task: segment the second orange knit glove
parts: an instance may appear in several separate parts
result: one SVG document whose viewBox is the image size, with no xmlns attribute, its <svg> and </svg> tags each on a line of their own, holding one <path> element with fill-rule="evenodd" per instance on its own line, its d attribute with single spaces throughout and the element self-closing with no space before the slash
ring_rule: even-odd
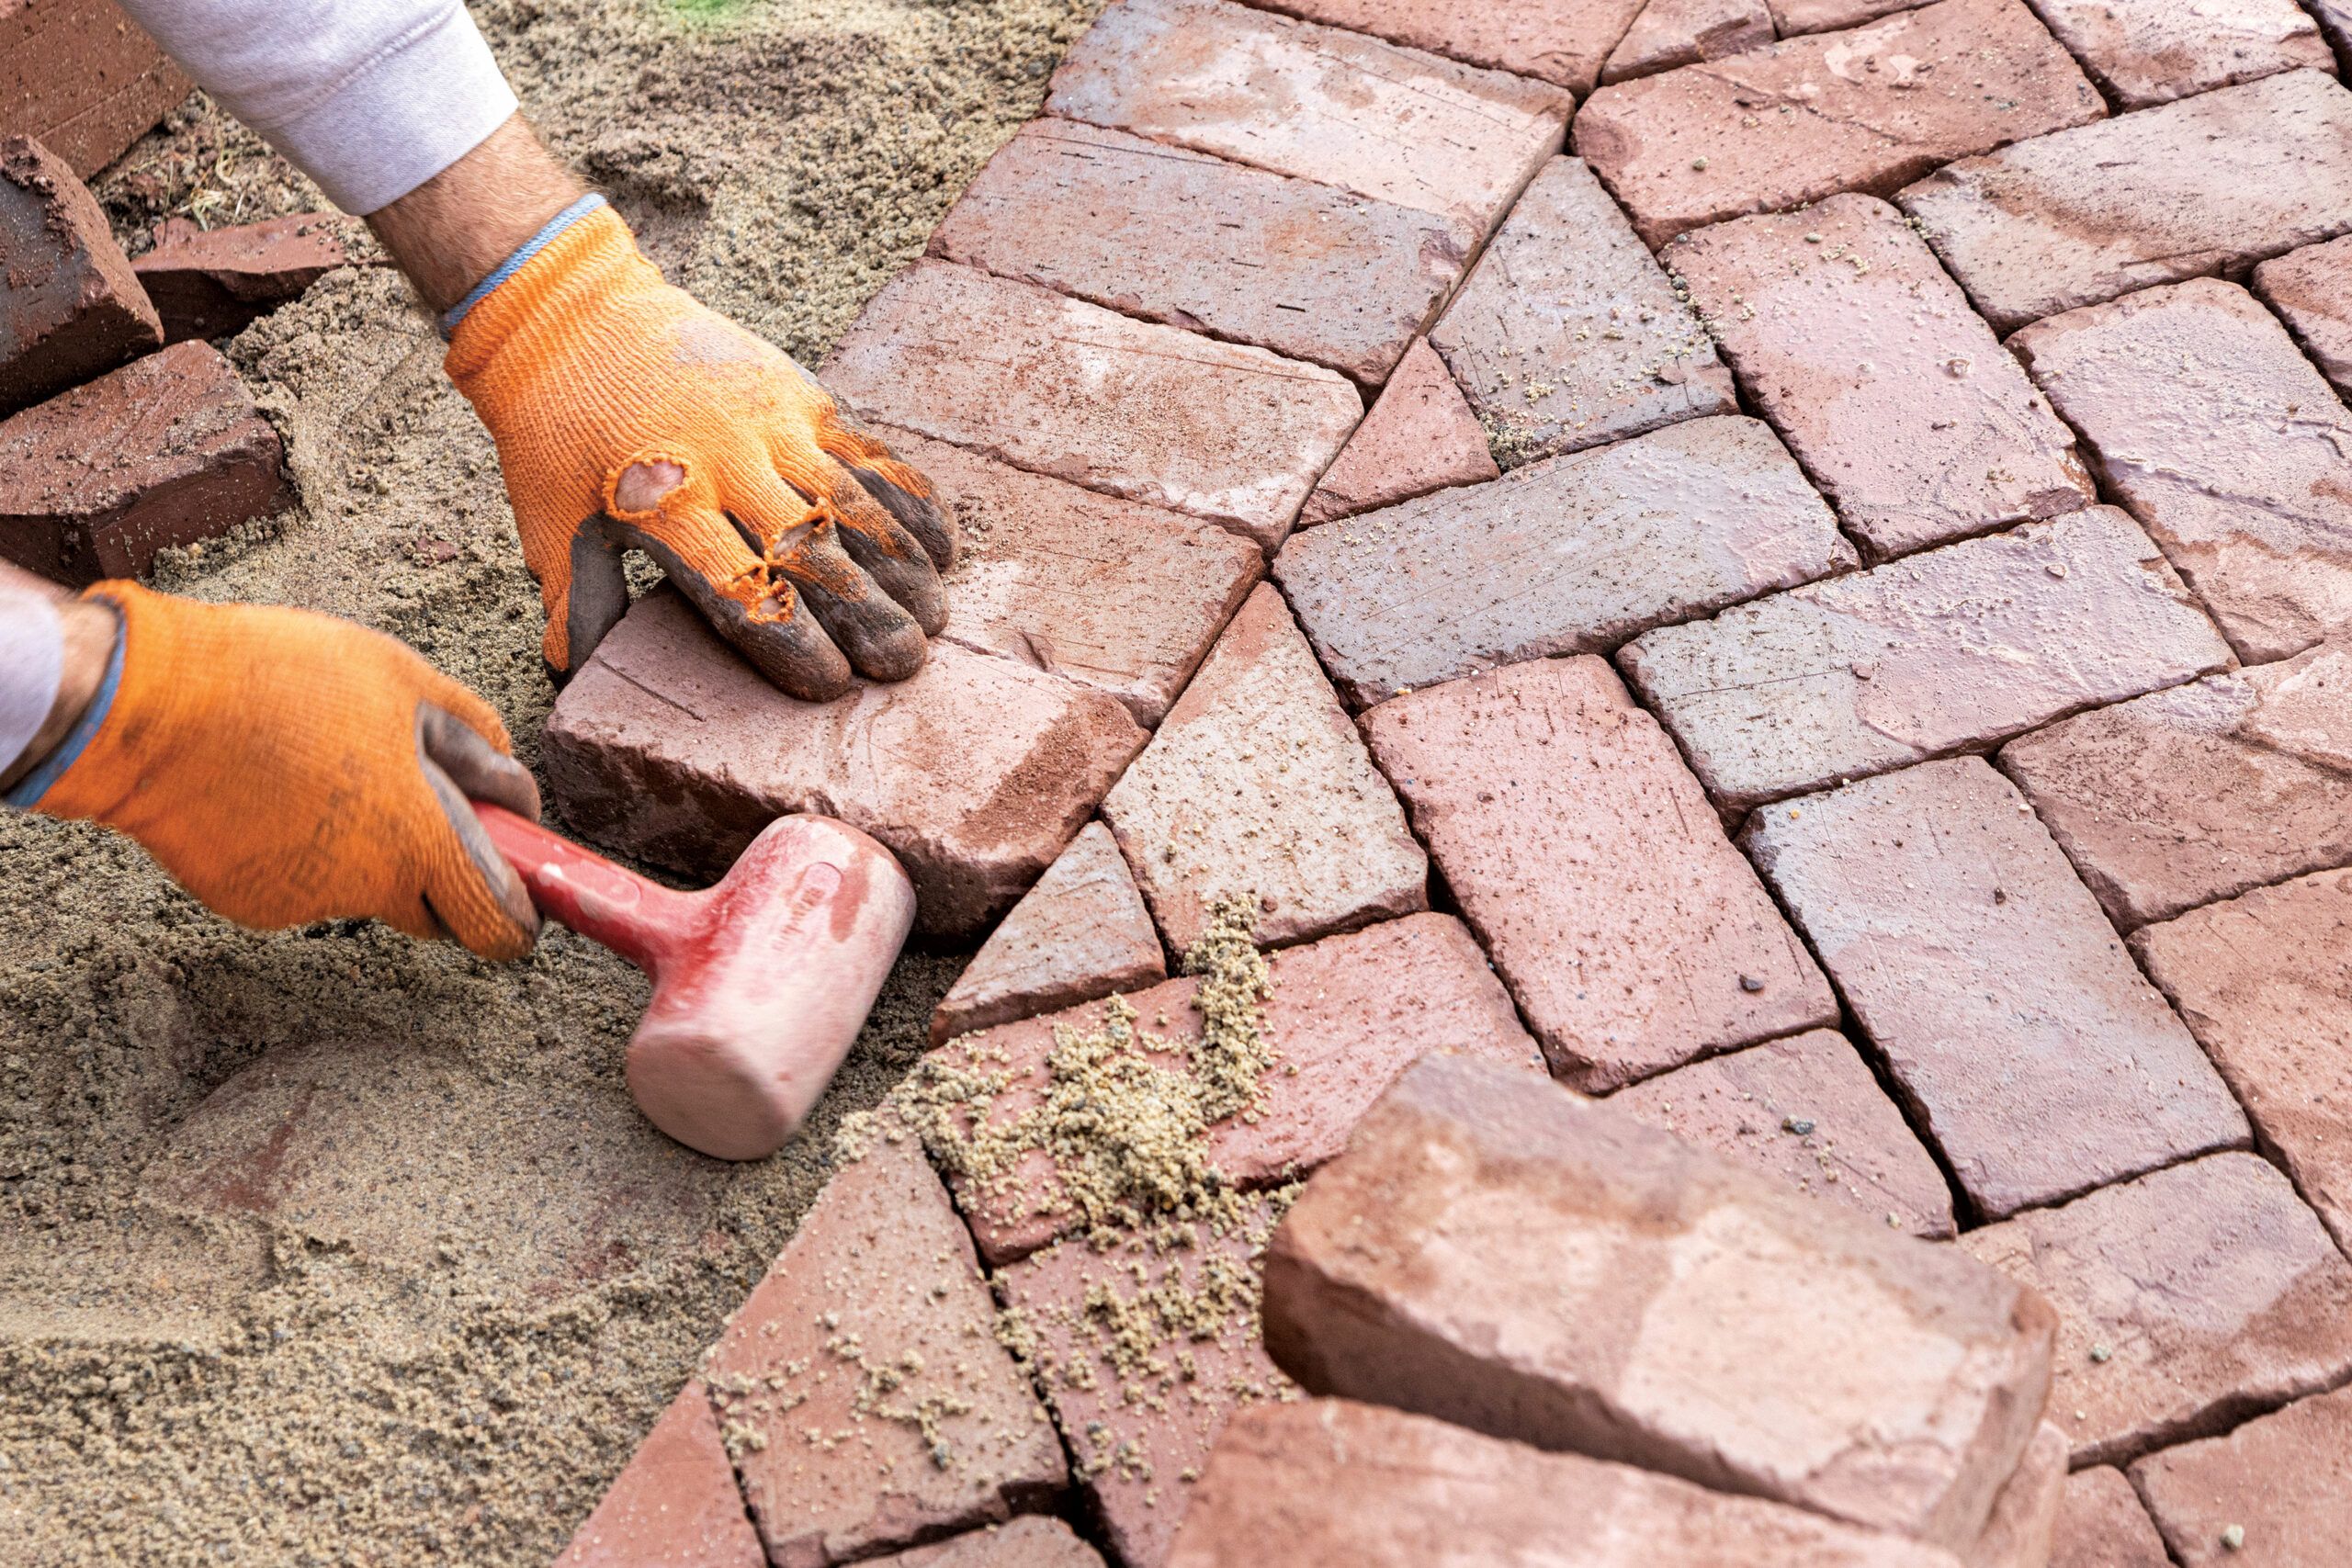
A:
<svg viewBox="0 0 2352 1568">
<path fill-rule="evenodd" d="M 819 700 L 841 694 L 855 673 L 889 681 L 913 674 L 947 615 L 939 574 L 953 559 L 954 532 L 925 480 L 851 422 L 830 395 L 786 355 L 663 281 L 617 215 L 590 198 L 461 305 L 446 363 L 495 438 L 528 565 L 540 583 L 548 621 L 543 650 L 555 671 L 576 669 L 628 606 L 617 547 L 643 548 L 751 663 L 791 695 Z"/>
</svg>

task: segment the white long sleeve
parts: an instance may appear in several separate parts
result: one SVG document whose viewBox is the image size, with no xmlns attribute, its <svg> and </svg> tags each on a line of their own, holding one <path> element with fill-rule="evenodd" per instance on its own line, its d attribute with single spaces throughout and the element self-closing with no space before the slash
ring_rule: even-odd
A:
<svg viewBox="0 0 2352 1568">
<path fill-rule="evenodd" d="M 55 703 L 62 671 L 62 629 L 52 603 L 40 593 L 0 586 L 0 771 L 15 763 L 35 739 Z"/>
<path fill-rule="evenodd" d="M 460 0 L 119 0 L 122 6 L 206 90 L 310 176 L 346 212 L 365 216 L 404 196 L 472 150 L 516 110 L 517 100 Z"/>
</svg>

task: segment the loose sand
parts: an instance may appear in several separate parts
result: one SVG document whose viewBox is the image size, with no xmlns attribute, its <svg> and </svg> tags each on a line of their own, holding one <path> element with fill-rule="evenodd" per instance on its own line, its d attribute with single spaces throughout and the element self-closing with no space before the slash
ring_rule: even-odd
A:
<svg viewBox="0 0 2352 1568">
<path fill-rule="evenodd" d="M 544 1563 L 558 1551 L 811 1200 L 842 1115 L 875 1104 L 912 1062 L 960 955 L 909 956 L 807 1137 L 774 1161 L 730 1168 L 678 1151 L 638 1120 L 621 1087 L 618 1053 L 646 993 L 627 966 L 560 931 L 526 965 L 501 969 L 351 924 L 254 937 L 209 919 L 122 840 L 33 818 L 0 818 L 0 1560 L 12 1563 Z M 672 275 L 805 359 L 817 359 L 866 297 L 910 257 L 985 157 L 1038 107 L 1046 75 L 1098 0 L 780 0 L 775 4 L 498 0 L 474 6 L 530 111 L 560 150 L 612 190 Z M 265 532 L 166 564 L 161 581 L 185 592 L 328 608 L 400 635 L 490 696 L 530 755 L 552 697 L 537 660 L 537 616 L 487 438 L 441 377 L 430 326 L 389 272 L 349 272 L 244 335 L 232 355 L 287 434 L 304 502 Z M 127 241 L 164 212 L 232 222 L 316 205 L 297 175 L 198 98 L 99 184 Z"/>
</svg>

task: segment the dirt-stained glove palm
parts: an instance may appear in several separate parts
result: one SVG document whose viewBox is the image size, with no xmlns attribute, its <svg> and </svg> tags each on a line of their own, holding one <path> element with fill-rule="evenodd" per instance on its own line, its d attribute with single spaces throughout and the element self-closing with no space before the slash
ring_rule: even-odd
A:
<svg viewBox="0 0 2352 1568">
<path fill-rule="evenodd" d="M 331 918 L 374 917 L 421 939 L 449 935 L 484 957 L 519 958 L 534 946 L 538 920 L 520 879 L 492 845 L 468 798 L 486 799 L 536 818 L 539 797 L 530 775 L 512 760 L 505 728 L 482 700 L 390 637 L 326 615 L 284 608 L 197 603 L 109 581 L 85 595 L 112 603 L 124 618 L 119 672 L 111 700 L 86 743 L 34 805 L 47 815 L 98 820 L 138 840 L 192 896 L 230 919 L 266 930 Z"/>
<path fill-rule="evenodd" d="M 828 393 L 786 355 L 666 284 L 609 208 L 572 222 L 468 310 L 453 333 L 447 367 L 494 435 L 528 564 L 542 587 L 548 664 L 566 672 L 583 661 L 627 606 L 617 547 L 640 547 L 660 563 L 719 632 L 775 683 L 797 697 L 837 696 L 856 674 L 898 681 L 918 671 L 947 612 L 939 573 L 952 561 L 955 534 L 923 479 L 851 422 Z"/>
</svg>

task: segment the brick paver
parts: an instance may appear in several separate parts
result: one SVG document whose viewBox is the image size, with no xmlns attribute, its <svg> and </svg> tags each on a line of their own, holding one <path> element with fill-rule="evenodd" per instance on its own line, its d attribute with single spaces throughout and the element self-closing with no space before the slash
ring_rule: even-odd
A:
<svg viewBox="0 0 2352 1568">
<path fill-rule="evenodd" d="M 898 456 L 921 469 L 956 514 L 960 534 L 956 562 L 948 575 L 947 641 L 1035 666 L 1117 697 L 1140 725 L 1156 727 L 1263 570 L 1259 547 L 1213 523 L 1122 500 L 1008 466 L 945 443 L 886 427 L 879 430 Z"/>
<path fill-rule="evenodd" d="M 1916 8 L 1926 0 L 1767 0 L 1780 35 L 1784 38 L 1850 28 L 1899 11 Z"/>
<path fill-rule="evenodd" d="M 2153 979 L 2166 993 L 2245 1108 L 2265 1149 L 2279 1162 L 2341 1245 L 2352 1249 L 2352 874 L 2337 871 L 2255 891 L 2135 932 L 2132 945 Z"/>
<path fill-rule="evenodd" d="M 1398 697 L 1366 715 L 1365 730 L 1382 768 L 1398 786 L 1464 916 L 1477 933 L 1544 1048 L 1555 1075 L 1584 1090 L 1603 1090 L 1711 1052 L 1835 1021 L 1838 1005 L 1822 976 L 1722 829 L 1656 720 L 1634 706 L 1605 661 L 1588 658 L 1533 661 Z"/>
<path fill-rule="evenodd" d="M 1154 985 L 1166 978 L 1165 956 L 1143 898 L 1108 829 L 1097 821 L 1087 826 L 992 932 L 934 1011 L 929 1031 L 933 1046 L 965 1032 Z"/>
<path fill-rule="evenodd" d="M 2301 67 L 2334 73 L 2335 59 L 2312 18 L 2290 0 L 2226 0 L 2219 5 L 2182 6 L 2168 0 L 2034 0 L 2035 8 L 2055 36 L 2075 55 L 2120 109 L 2138 109 Z"/>
<path fill-rule="evenodd" d="M 1758 811 L 1744 841 L 1820 958 L 1971 1201 L 1992 1218 L 2055 1201 L 2198 1153 L 2246 1142 L 2245 1120 L 2187 1030 L 2143 978 L 2059 851 L 2012 785 L 1981 760 L 1958 758 Z"/>
<path fill-rule="evenodd" d="M 1026 1515 L 1007 1524 L 957 1536 L 944 1542 L 876 1560 L 872 1568 L 1102 1568 L 1102 1559 L 1058 1519 Z"/>
<path fill-rule="evenodd" d="M 298 297 L 321 276 L 351 262 L 345 220 L 327 213 L 305 213 L 206 231 L 186 218 L 168 219 L 155 227 L 153 248 L 131 262 L 132 270 L 160 316 L 166 342 L 230 336 L 283 302 Z"/>
<path fill-rule="evenodd" d="M 1985 749 L 2018 732 L 2092 705 L 2116 702 L 2224 667 L 2230 650 L 2144 533 L 2120 510 L 2097 506 L 1995 536 L 1969 540 L 1728 610 L 1710 621 L 1658 628 L 1626 645 L 1619 659 L 1633 685 L 1666 723 L 1716 800 L 1732 809 L 1959 750 Z"/>
<path fill-rule="evenodd" d="M 1735 416 L 1686 422 L 1612 446 L 1532 464 L 1496 484 L 1452 490 L 1295 536 L 1276 558 L 1274 571 L 1343 694 L 1356 706 L 1498 665 L 1554 654 L 1607 651 L 1645 629 L 1850 568 L 1856 558 L 1829 512 L 1774 435 L 1760 422 Z"/>
<path fill-rule="evenodd" d="M 1382 779 L 1275 588 L 1261 583 L 1236 616 L 1151 742 L 1103 800 L 1102 807 L 1171 951 L 1182 952 L 1204 931 L 1210 904 L 1239 894 L 1254 895 L 1261 910 L 1254 939 L 1270 946 L 1301 941 L 1427 908 L 1427 862 L 1389 785 Z"/>
<path fill-rule="evenodd" d="M 1265 1080 L 1255 1120 L 1229 1119 L 1207 1130 L 1208 1162 L 1245 1190 L 1271 1186 L 1310 1170 L 1340 1152 L 1351 1129 L 1389 1082 L 1425 1052 L 1442 1047 L 1506 1065 L 1540 1085 L 1543 1060 L 1468 931 L 1450 916 L 1422 914 L 1271 955 L 1274 989 L 1264 1006 L 1264 1029 L 1281 1061 Z M 1017 1258 L 1053 1240 L 1074 1224 L 1051 1156 L 1035 1151 L 1023 1157 L 1011 1182 L 981 1190 L 960 1186 L 959 1195 L 983 1254 L 997 1263 Z M 1104 1008 L 1096 1005 L 1006 1025 L 944 1048 L 944 1063 L 1010 1076 L 986 1112 L 994 1122 L 1011 1122 L 1036 1104 L 1049 1084 L 1048 1063 L 1057 1027 L 1099 1030 Z M 1186 1049 L 1201 1038 L 1195 981 L 1186 977 L 1133 996 L 1139 1028 Z M 1152 1058 L 1169 1071 L 1189 1071 L 1181 1054 Z"/>
<path fill-rule="evenodd" d="M 1812 1194 L 1915 1235 L 1947 1239 L 1954 1234 L 1952 1199 L 1942 1175 L 1849 1040 L 1825 1028 L 1702 1061 L 1622 1089 L 1609 1099 L 1611 1107 Z"/>
<path fill-rule="evenodd" d="M 918 890 L 920 928 L 943 937 L 977 933 L 1017 899 L 1065 847 L 1147 738 L 1113 698 L 1028 665 L 946 645 L 933 646 L 924 670 L 902 683 L 864 683 L 833 703 L 808 704 L 785 695 L 718 642 L 683 599 L 665 592 L 639 601 L 565 688 L 548 722 L 544 757 L 554 800 L 571 829 L 629 854 L 703 876 L 718 876 L 769 820 L 792 811 L 821 811 L 872 833 L 897 855 Z"/>
<path fill-rule="evenodd" d="M 280 439 L 219 350 L 197 341 L 145 356 L 0 422 L 0 555 L 65 583 L 142 574 L 162 550 L 215 537 L 247 521 L 274 513 L 292 502 Z"/>
<path fill-rule="evenodd" d="M 2098 499 L 2068 431 L 1898 211 L 1872 197 L 1845 194 L 1793 214 L 1758 216 L 1684 234 L 1663 257 L 1689 289 L 1754 406 L 1773 424 L 1855 536 L 1878 560 L 2024 521 L 2072 512 Z"/>
<path fill-rule="evenodd" d="M 1190 1504 L 1201 1468 L 1233 1414 L 1251 1404 L 1296 1394 L 1262 1348 L 1256 1303 L 1261 1257 L 1279 1215 L 1269 1197 L 1250 1199 L 1241 1218 L 1218 1232 L 1200 1221 L 1156 1228 L 1148 1237 L 1126 1232 L 1103 1246 L 1091 1239 L 1067 1240 L 1004 1269 L 999 1281 L 1075 1461 L 1077 1483 L 1088 1495 L 1110 1547 L 1125 1568 L 1160 1568 Z"/>
<path fill-rule="evenodd" d="M 949 263 L 923 260 L 884 286 L 836 344 L 822 371 L 828 386 L 866 416 L 1095 490 L 1216 521 L 1270 548 L 1279 544 L 1312 485 L 1363 416 L 1362 398 L 1340 374 L 1244 345 L 1225 344 Z"/>
<path fill-rule="evenodd" d="M 933 235 L 931 254 L 1069 293 L 1120 311 L 1330 367 L 1361 382 L 1381 383 L 1462 275 L 1476 235 L 1458 222 L 1087 124 L 1047 118 L 1025 125 L 993 158 Z"/>
<path fill-rule="evenodd" d="M 1548 84 L 1476 68 L 1350 32 L 1268 15 L 1221 0 L 1118 0 L 1076 44 L 1053 78 L 1047 113 L 1116 129 L 1461 220 L 1483 237 L 1544 157 L 1559 150 L 1573 103 L 1569 93 Z"/>
<path fill-rule="evenodd" d="M 2283 319 L 2303 349 L 2340 394 L 2352 393 L 2352 236 L 2299 250 L 2258 265 L 2251 275 L 2252 289 Z"/>
<path fill-rule="evenodd" d="M 1942 0 L 1850 31 L 1792 39 L 1738 56 L 1600 89 L 1573 121 L 1572 145 L 1626 206 L 1642 238 L 1655 246 L 1691 228 L 1758 211 L 1786 209 L 1846 189 L 1885 195 L 1945 162 L 2103 117 L 2106 108 L 2094 86 L 2020 0 Z"/>
<path fill-rule="evenodd" d="M 1611 53 L 1600 74 L 1600 82 L 1610 84 L 1765 47 L 1774 40 L 1774 29 L 1766 0 L 1650 0 Z"/>
<path fill-rule="evenodd" d="M 1589 91 L 1603 60 L 1642 7 L 1642 0 L 1528 0 L 1500 7 L 1467 6 L 1442 0 L 1267 0 L 1266 7 L 1482 65 L 1547 81 L 1580 93 Z"/>
<path fill-rule="evenodd" d="M 1499 472 L 1478 421 L 1445 367 L 1425 339 L 1418 339 L 1408 349 L 1374 405 L 1302 508 L 1297 525 L 1302 528 L 1415 498 L 1437 490 L 1493 480 Z"/>
<path fill-rule="evenodd" d="M 1962 1550 L 1962 1557 L 1973 1568 L 2046 1568 L 2068 1472 L 2069 1445 L 2064 1431 L 2045 1420 L 2038 1427 L 2024 1456 L 1996 1498 L 1991 1516 L 1975 1540 Z"/>
<path fill-rule="evenodd" d="M 8 282 L 0 296 L 0 415 L 40 401 L 163 344 L 161 325 L 112 235 L 105 214 L 62 159 L 37 141 L 15 135 L 0 141 L 0 264 Z"/>
<path fill-rule="evenodd" d="M 39 138 L 85 179 L 112 163 L 190 92 L 192 85 L 147 34 L 136 28 L 112 0 L 52 0 L 42 5 L 15 4 L 0 16 L 0 135 L 24 134 Z"/>
<path fill-rule="evenodd" d="M 2243 660 L 2258 663 L 2283 659 L 2352 624 L 2352 418 L 2274 317 L 2237 285 L 2200 277 L 2045 320 L 2018 333 L 2010 344 L 2062 414 L 2083 434 L 2106 491 L 2142 522 L 2210 610 Z"/>
<path fill-rule="evenodd" d="M 2228 271 L 2352 230 L 2352 93 L 2321 73 L 2294 72 L 2049 136 L 1950 165 L 1900 192 L 1894 199 L 1910 213 L 1983 313 L 2005 333 L 2033 320 L 2158 284 Z"/>
<path fill-rule="evenodd" d="M 1065 1483 L 1064 1456 L 1026 1379 L 994 1337 L 996 1308 L 955 1210 L 916 1145 L 881 1143 L 837 1173 L 705 1361 L 705 1373 L 755 1523 L 774 1562 L 825 1568 L 1023 1512 Z"/>
<path fill-rule="evenodd" d="M 1953 1547 L 1974 1540 L 2033 1434 L 2051 1372 L 2050 1308 L 1963 1255 L 1819 1203 L 1629 1118 L 1486 1064 L 1432 1055 L 1406 1075 L 1360 1126 L 1348 1152 L 1309 1182 L 1267 1252 L 1264 1315 L 1268 1349 L 1308 1392 L 1377 1400 L 1545 1448 L 1632 1456 L 1667 1472 Z"/>
<path fill-rule="evenodd" d="M 692 1378 L 662 1416 L 556 1562 L 554 1568 L 643 1568 L 655 1562 L 666 1568 L 764 1568 L 768 1559 L 748 1517 L 705 1385 Z"/>
<path fill-rule="evenodd" d="M 2102 1190 L 2058 1209 L 2041 1210 L 1962 1235 L 1959 1245 L 2046 1297 L 2060 1317 L 2049 1417 L 2071 1437 L 2075 1465 L 2125 1461 L 2149 1450 L 2222 1429 L 2264 1407 L 2339 1383 L 2352 1370 L 2352 1272 L 2318 1222 L 2276 1169 L 2251 1154 L 2226 1152 Z"/>
<path fill-rule="evenodd" d="M 2096 1467 L 2076 1472 L 2069 1477 L 2054 1533 L 2048 1568 L 2173 1568 L 2161 1539 L 2132 1485 L 2120 1471 L 2110 1467 Z"/>
<path fill-rule="evenodd" d="M 2132 1466 L 2132 1473 L 2174 1555 L 2187 1568 L 2204 1568 L 2222 1562 L 2273 1568 L 2335 1568 L 2352 1539 L 2352 1389 L 2308 1398 L 2247 1423 L 2231 1433 L 2154 1453 Z"/>
<path fill-rule="evenodd" d="M 1632 1466 L 1531 1449 L 1401 1412 L 1340 1399 L 1256 1407 L 1238 1417 L 1211 1458 L 1170 1568 L 1223 1568 L 1256 1561 L 1277 1541 L 1285 1568 L 1424 1568 L 1432 1563 L 1543 1564 L 1544 1568 L 1648 1568 L 1659 1564 L 1738 1564 L 1742 1568 L 1954 1568 L 1956 1558 L 1915 1541 L 1860 1529 L 1778 1504 L 1712 1491 Z"/>
<path fill-rule="evenodd" d="M 2271 882 L 2352 861 L 2352 650 L 2328 647 L 2272 666 L 2230 672 L 2073 718 L 2008 744 L 1999 757 L 2116 923 L 2128 929 Z"/>
<path fill-rule="evenodd" d="M 1539 173 L 1430 335 L 1476 413 L 1504 467 L 1623 438 L 1680 419 L 1737 412 L 1732 381 L 1707 335 L 1584 162 L 1559 157 Z"/>
</svg>

